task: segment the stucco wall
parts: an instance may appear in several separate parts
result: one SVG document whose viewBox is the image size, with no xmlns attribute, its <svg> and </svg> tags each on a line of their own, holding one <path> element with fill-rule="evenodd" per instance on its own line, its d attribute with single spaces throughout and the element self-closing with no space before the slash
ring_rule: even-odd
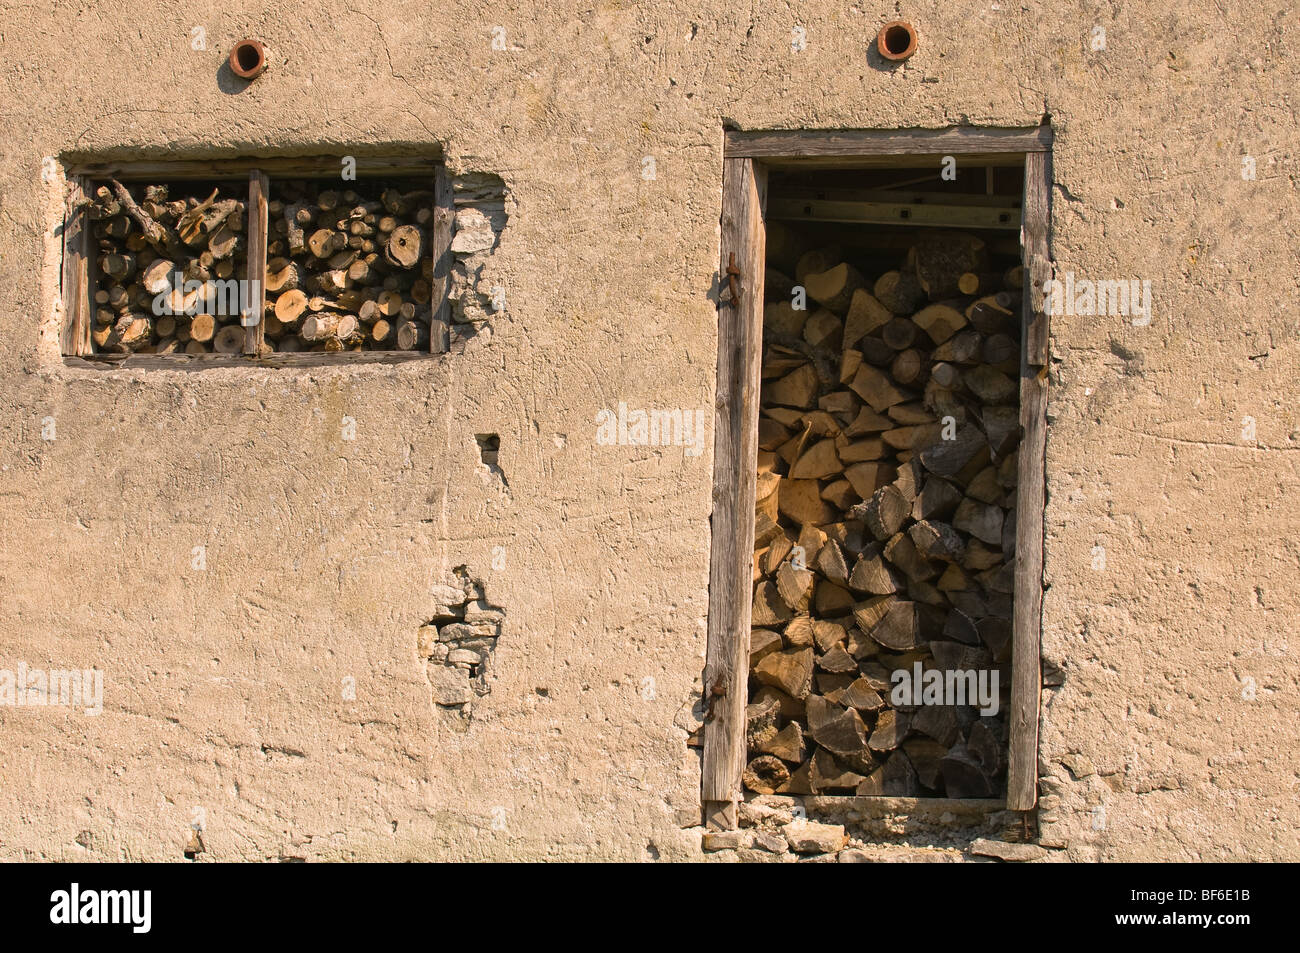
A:
<svg viewBox="0 0 1300 953">
<path fill-rule="evenodd" d="M 597 445 L 595 415 L 603 407 L 711 407 L 717 318 L 708 294 L 717 264 L 722 128 L 1035 126 L 1047 112 L 1056 131 L 1053 253 L 1059 268 L 1094 277 L 1151 279 L 1155 314 L 1147 328 L 1118 317 L 1053 319 L 1044 655 L 1065 677 L 1044 696 L 1045 843 L 1077 859 L 1300 858 L 1294 641 L 1300 544 L 1295 231 L 1297 14 L 1284 3 L 1176 6 L 920 2 L 897 8 L 919 28 L 921 48 L 903 69 L 877 69 L 865 47 L 896 7 L 810 1 L 794 5 L 372 3 L 347 5 L 114 3 L 26 7 L 4 25 L 0 318 L 0 667 L 102 668 L 104 713 L 0 707 L 0 857 L 180 860 L 196 807 L 205 810 L 208 858 L 681 858 L 698 856 L 699 832 L 681 829 L 698 802 L 698 762 L 681 727 L 702 667 L 707 599 L 712 433 L 703 452 Z M 500 173 L 511 191 L 511 218 L 489 271 L 507 290 L 507 311 L 465 353 L 390 368 L 97 373 L 63 368 L 56 335 L 58 182 L 42 182 L 42 157 L 73 154 L 196 156 L 373 149 L 443 147 L 452 170 Z M 464 732 L 432 708 L 415 641 L 435 602 L 429 587 L 463 563 L 505 613 L 491 688 Z M 273 68 L 242 92 L 218 68 L 241 35 L 266 41 Z M 499 433 L 506 491 L 481 466 L 474 433 Z M 1257 179 L 1242 180 L 1242 155 L 1256 157 Z M 806 50 L 791 51 L 793 26 L 806 28 Z M 1088 48 L 1095 25 L 1106 29 L 1106 50 Z M 192 27 L 204 27 L 207 50 L 191 49 Z M 206 546 L 206 570 L 192 569 L 194 546 Z"/>
</svg>

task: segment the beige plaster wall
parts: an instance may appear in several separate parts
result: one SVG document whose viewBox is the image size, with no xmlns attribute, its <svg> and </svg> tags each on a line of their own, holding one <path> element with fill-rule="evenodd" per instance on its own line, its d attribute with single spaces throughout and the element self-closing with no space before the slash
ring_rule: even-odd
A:
<svg viewBox="0 0 1300 953">
<path fill-rule="evenodd" d="M 1059 267 L 1095 277 L 1151 279 L 1156 315 L 1146 328 L 1117 317 L 1054 320 L 1044 654 L 1064 675 L 1043 697 L 1044 842 L 1074 859 L 1300 859 L 1296 647 L 1300 472 L 1296 251 L 1297 14 L 1288 4 L 910 3 L 373 3 L 343 5 L 113 2 L 14 8 L 0 33 L 0 468 L 0 667 L 102 668 L 103 714 L 0 707 L 0 857 L 180 860 L 196 808 L 203 808 L 207 858 L 696 858 L 698 758 L 684 743 L 705 644 L 712 451 L 597 446 L 595 415 L 603 407 L 709 408 L 714 391 L 716 316 L 708 294 L 716 267 L 723 123 L 749 128 L 1035 126 L 1047 112 L 1056 130 L 1053 253 Z M 63 368 L 56 336 L 58 182 L 42 182 L 42 157 L 75 154 L 197 156 L 376 149 L 445 151 L 452 170 L 500 173 L 511 190 L 511 218 L 489 274 L 507 289 L 508 310 L 464 354 L 399 366 L 300 371 L 92 372 Z M 428 588 L 463 563 L 506 613 L 492 686 L 466 731 L 432 708 L 414 640 L 433 603 Z M 880 70 L 864 52 L 879 25 L 899 13 L 916 23 L 922 46 L 905 68 Z M 246 34 L 268 43 L 273 69 L 241 92 L 219 70 L 232 41 Z M 480 466 L 474 433 L 500 433 L 505 489 Z M 792 27 L 806 29 L 807 49 L 791 51 Z M 1093 27 L 1105 28 L 1106 50 L 1089 49 Z M 1258 164 L 1254 182 L 1240 175 L 1246 153 Z M 206 50 L 191 49 L 193 27 L 205 28 Z"/>
</svg>

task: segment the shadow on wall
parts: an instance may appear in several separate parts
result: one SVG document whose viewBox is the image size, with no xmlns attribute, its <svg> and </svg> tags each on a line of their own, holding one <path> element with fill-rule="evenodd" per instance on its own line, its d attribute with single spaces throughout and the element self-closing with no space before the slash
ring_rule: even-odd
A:
<svg viewBox="0 0 1300 953">
<path fill-rule="evenodd" d="M 228 95 L 237 95 L 243 92 L 251 85 L 252 81 L 243 79 L 237 76 L 230 67 L 228 60 L 223 59 L 220 66 L 216 72 L 216 81 L 219 90 Z"/>
</svg>

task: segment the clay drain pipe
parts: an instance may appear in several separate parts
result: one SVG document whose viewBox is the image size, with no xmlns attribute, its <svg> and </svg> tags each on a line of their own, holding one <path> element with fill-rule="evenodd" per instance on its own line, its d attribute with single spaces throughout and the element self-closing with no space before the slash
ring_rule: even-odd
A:
<svg viewBox="0 0 1300 953">
<path fill-rule="evenodd" d="M 266 68 L 266 56 L 263 44 L 255 39 L 247 38 L 239 41 L 231 50 L 229 57 L 229 65 L 232 71 L 240 78 L 251 81 L 261 74 Z"/>
<path fill-rule="evenodd" d="M 903 61 L 910 57 L 917 48 L 918 38 L 914 29 L 908 21 L 896 20 L 885 24 L 878 33 L 876 43 L 878 51 L 883 58 L 892 61 Z"/>
</svg>

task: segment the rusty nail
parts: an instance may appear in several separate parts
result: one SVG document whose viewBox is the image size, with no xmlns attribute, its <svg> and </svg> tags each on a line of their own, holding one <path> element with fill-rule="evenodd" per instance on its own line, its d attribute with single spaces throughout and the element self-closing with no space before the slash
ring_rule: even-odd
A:
<svg viewBox="0 0 1300 953">
<path fill-rule="evenodd" d="M 248 80 L 254 79 L 262 73 L 266 67 L 265 49 L 262 43 L 255 39 L 245 38 L 236 43 L 229 55 L 229 65 L 232 71 L 241 78 Z"/>
<path fill-rule="evenodd" d="M 895 61 L 905 60 L 915 52 L 918 42 L 917 33 L 908 21 L 896 20 L 885 24 L 879 31 L 876 41 L 877 49 L 881 56 L 888 60 Z"/>
</svg>

